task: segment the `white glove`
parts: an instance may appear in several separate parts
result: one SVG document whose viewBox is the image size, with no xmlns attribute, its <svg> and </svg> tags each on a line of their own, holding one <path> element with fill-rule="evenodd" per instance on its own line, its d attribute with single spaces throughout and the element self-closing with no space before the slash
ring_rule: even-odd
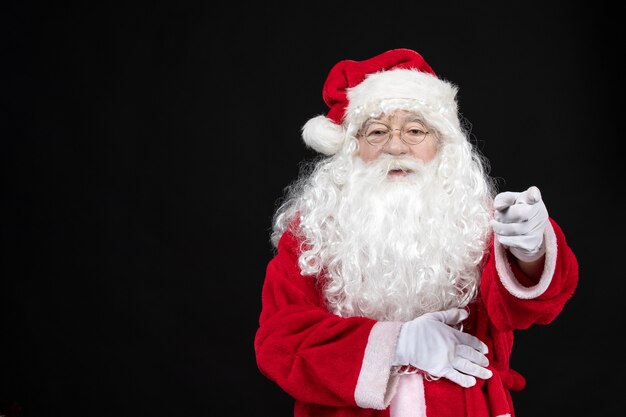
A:
<svg viewBox="0 0 626 417">
<path fill-rule="evenodd" d="M 494 200 L 495 213 L 491 225 L 498 241 L 510 250 L 513 255 L 521 261 L 530 262 L 538 259 L 545 254 L 544 231 L 548 221 L 548 212 L 542 200 L 540 191 L 536 186 L 532 186 L 523 192 L 504 192 L 497 195 Z"/>
<path fill-rule="evenodd" d="M 492 372 L 485 368 L 489 363 L 485 355 L 488 351 L 487 346 L 477 338 L 451 326 L 460 324 L 468 315 L 468 311 L 458 308 L 454 308 L 444 311 L 427 313 L 402 325 L 397 345 L 393 366 L 411 365 L 423 371 L 436 378 L 444 377 L 464 387 L 470 387 L 476 384 L 475 377 L 486 379 L 492 377 Z"/>
</svg>

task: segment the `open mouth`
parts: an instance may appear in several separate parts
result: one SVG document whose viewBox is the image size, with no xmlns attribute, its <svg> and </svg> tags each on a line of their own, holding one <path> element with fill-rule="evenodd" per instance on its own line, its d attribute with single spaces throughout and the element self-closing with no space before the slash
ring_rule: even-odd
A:
<svg viewBox="0 0 626 417">
<path fill-rule="evenodd" d="M 409 169 L 405 168 L 393 168 L 388 171 L 388 175 L 391 176 L 405 176 L 411 174 L 413 171 Z"/>
</svg>

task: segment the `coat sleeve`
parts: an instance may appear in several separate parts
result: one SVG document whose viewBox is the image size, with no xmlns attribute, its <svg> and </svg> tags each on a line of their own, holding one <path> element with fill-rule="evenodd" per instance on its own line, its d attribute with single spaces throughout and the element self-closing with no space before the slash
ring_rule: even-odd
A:
<svg viewBox="0 0 626 417">
<path fill-rule="evenodd" d="M 397 377 L 391 375 L 390 365 L 401 324 L 394 322 L 381 322 L 361 317 L 343 318 L 331 313 L 325 308 L 315 277 L 302 275 L 298 266 L 298 241 L 288 230 L 280 239 L 275 257 L 268 263 L 261 296 L 262 307 L 254 343 L 257 364 L 261 373 L 278 384 L 283 390 L 296 399 L 305 402 L 333 406 L 353 406 L 382 409 L 388 405 L 397 385 Z"/>
<path fill-rule="evenodd" d="M 498 330 L 505 331 L 527 328 L 534 324 L 547 324 L 554 320 L 562 310 L 566 302 L 572 297 L 578 282 L 578 262 L 572 250 L 567 244 L 564 233 L 551 217 L 544 236 L 546 243 L 546 254 L 544 270 L 538 282 L 532 282 L 517 266 L 506 249 L 493 239 L 491 251 L 483 272 L 481 282 L 481 295 L 493 323 Z"/>
</svg>

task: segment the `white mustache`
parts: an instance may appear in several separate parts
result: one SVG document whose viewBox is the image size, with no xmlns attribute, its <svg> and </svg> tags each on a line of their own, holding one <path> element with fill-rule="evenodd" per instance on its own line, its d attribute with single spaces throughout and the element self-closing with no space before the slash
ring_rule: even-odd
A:
<svg viewBox="0 0 626 417">
<path fill-rule="evenodd" d="M 418 160 L 412 158 L 387 156 L 382 158 L 380 162 L 382 165 L 386 167 L 387 172 L 393 170 L 398 170 L 416 172 L 421 172 L 425 167 L 424 163 Z"/>
</svg>

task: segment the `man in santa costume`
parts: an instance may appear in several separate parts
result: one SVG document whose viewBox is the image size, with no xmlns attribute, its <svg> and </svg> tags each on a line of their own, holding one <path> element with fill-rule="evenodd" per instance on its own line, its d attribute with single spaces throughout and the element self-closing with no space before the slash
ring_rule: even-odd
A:
<svg viewBox="0 0 626 417">
<path fill-rule="evenodd" d="M 322 155 L 291 185 L 274 217 L 272 240 L 277 252 L 268 265 L 262 293 L 262 309 L 254 345 L 259 370 L 295 399 L 295 417 L 355 416 L 472 417 L 515 416 L 510 390 L 522 390 L 526 379 L 509 367 L 514 331 L 552 322 L 575 291 L 578 279 L 578 263 L 560 228 L 549 215 L 538 187 L 498 193 L 487 173 L 487 163 L 468 140 L 468 133 L 461 125 L 456 101 L 457 86 L 439 77 L 419 53 L 408 49 L 394 49 L 362 61 L 342 60 L 332 68 L 322 90 L 329 112 L 310 119 L 301 130 L 305 143 Z"/>
</svg>

